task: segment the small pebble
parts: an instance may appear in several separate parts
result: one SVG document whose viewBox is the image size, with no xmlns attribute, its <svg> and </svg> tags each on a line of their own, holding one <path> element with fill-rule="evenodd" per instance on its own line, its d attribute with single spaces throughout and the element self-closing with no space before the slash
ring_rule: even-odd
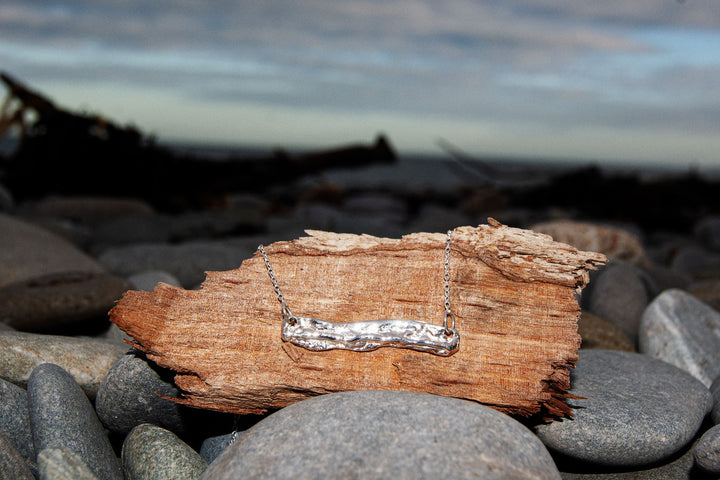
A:
<svg viewBox="0 0 720 480">
<path fill-rule="evenodd" d="M 172 382 L 172 377 L 164 379 L 142 358 L 134 354 L 126 354 L 119 359 L 109 371 L 99 388 L 95 403 L 98 416 L 104 425 L 111 431 L 125 435 L 136 426 L 145 423 L 152 423 L 176 432 L 184 431 L 184 427 L 179 404 L 161 397 L 160 395 L 175 397 L 179 396 L 179 390 Z"/>
<path fill-rule="evenodd" d="M 603 253 L 612 259 L 622 260 L 636 264 L 643 264 L 645 260 L 645 250 L 638 236 L 624 229 L 596 224 L 564 220 L 558 220 L 532 225 L 531 230 L 550 235 L 556 241 L 569 244 L 583 251 L 593 251 Z"/>
<path fill-rule="evenodd" d="M 680 248 L 675 255 L 671 264 L 671 268 L 688 275 L 697 280 L 715 278 L 720 277 L 720 252 L 711 251 L 699 245 L 688 245 Z"/>
<path fill-rule="evenodd" d="M 697 432 L 708 410 L 710 392 L 701 382 L 673 365 L 636 353 L 605 350 L 580 350 L 575 370 L 571 371 L 571 393 L 583 398 L 569 400 L 574 407 L 573 418 L 538 426 L 536 432 L 541 440 L 550 448 L 579 461 L 608 466 L 635 467 L 666 459 L 689 443 Z"/>
<path fill-rule="evenodd" d="M 30 427 L 27 392 L 23 389 L 7 381 L 0 379 L 0 429 L 8 438 L 22 456 L 28 459 L 35 459 L 35 452 Z"/>
<path fill-rule="evenodd" d="M 89 397 L 94 398 L 103 379 L 116 360 L 128 351 L 128 346 L 114 345 L 105 341 L 88 338 L 48 335 L 6 331 L 0 331 L 0 377 L 22 387 L 26 386 L 32 372 L 39 364 L 48 363 L 58 365 L 69 372 Z"/>
<path fill-rule="evenodd" d="M 572 472 L 561 472 L 562 480 L 711 480 L 703 476 L 699 476 L 695 464 L 692 447 L 677 458 L 673 457 L 669 462 L 661 464 L 655 464 L 651 466 L 628 469 L 617 471 L 611 468 L 609 473 L 598 473 L 601 469 L 595 466 L 586 469 L 587 471 L 582 473 Z"/>
<path fill-rule="evenodd" d="M 35 449 L 38 453 L 47 448 L 67 447 L 76 453 L 80 458 L 100 480 L 123 480 L 122 470 L 111 445 L 95 412 L 87 397 L 70 374 L 58 366 L 46 363 L 39 366 L 34 370 L 28 382 L 28 393 L 30 417 Z"/>
<path fill-rule="evenodd" d="M 634 344 L 629 339 L 621 330 L 598 316 L 586 311 L 582 311 L 578 323 L 578 332 L 582 339 L 581 348 L 590 349 L 603 349 L 629 351 L 633 352 L 636 351 Z"/>
<path fill-rule="evenodd" d="M 420 393 L 388 391 L 354 391 L 319 396 L 293 404 L 267 417 L 245 432 L 209 466 L 202 478 L 216 480 L 242 478 L 270 479 L 283 478 L 307 479 L 392 478 L 396 480 L 424 478 L 466 478 L 503 479 L 514 478 L 559 479 L 560 475 L 547 450 L 532 432 L 512 418 L 488 407 L 462 400 Z"/>
<path fill-rule="evenodd" d="M 679 367 L 699 379 L 709 387 L 714 379 L 720 376 L 720 313 L 705 304 L 683 290 L 670 289 L 660 294 L 648 307 L 642 317 L 639 341 L 639 348 L 641 352 Z"/>
<path fill-rule="evenodd" d="M 233 443 L 233 438 L 234 434 L 232 433 L 206 438 L 202 443 L 199 453 L 204 460 L 209 464 L 213 462 L 227 447 Z M 237 432 L 235 441 L 240 438 L 243 432 Z"/>
<path fill-rule="evenodd" d="M 47 448 L 41 451 L 38 456 L 38 468 L 41 480 L 97 480 L 98 478 L 74 451 L 65 447 L 59 447 L 55 448 Z"/>
<path fill-rule="evenodd" d="M 704 433 L 695 446 L 694 451 L 694 457 L 697 465 L 709 473 L 720 474 L 720 425 L 716 425 Z"/>
<path fill-rule="evenodd" d="M 95 321 L 98 329 L 107 324 L 107 313 L 124 292 L 131 288 L 130 284 L 123 279 L 109 274 L 73 273 L 63 273 L 44 276 L 6 286 L 0 289 L 0 318 L 15 329 L 30 332 L 44 332 L 63 333 L 74 328 L 87 328 L 88 321 Z"/>
<path fill-rule="evenodd" d="M 0 277 L 0 287 L 22 282 L 54 274 L 63 274 L 69 272 L 99 274 L 104 273 L 103 268 L 93 259 L 62 238 L 46 230 L 4 214 L 0 213 Z"/>
<path fill-rule="evenodd" d="M 207 467 L 207 462 L 196 452 L 171 432 L 151 424 L 143 424 L 134 428 L 125 439 L 122 450 L 122 462 L 126 480 L 190 480 L 198 478 Z M 243 473 L 242 477 L 247 477 Z"/>
<path fill-rule="evenodd" d="M 588 310 L 617 327 L 634 343 L 637 339 L 639 326 L 643 313 L 651 297 L 651 280 L 640 268 L 630 263 L 614 260 L 605 267 L 593 281 L 592 287 L 589 293 Z"/>
</svg>

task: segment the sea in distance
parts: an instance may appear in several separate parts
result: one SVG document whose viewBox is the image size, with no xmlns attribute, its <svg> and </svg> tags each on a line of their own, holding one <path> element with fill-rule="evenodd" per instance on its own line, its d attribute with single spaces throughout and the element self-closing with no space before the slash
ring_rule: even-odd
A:
<svg viewBox="0 0 720 480">
<path fill-rule="evenodd" d="M 504 156 L 476 156 L 457 151 L 451 153 L 440 150 L 437 154 L 427 153 L 409 153 L 396 150 L 397 160 L 391 164 L 370 165 L 358 168 L 332 168 L 314 175 L 309 181 L 320 179 L 348 187 L 367 188 L 402 189 L 408 186 L 439 190 L 484 186 L 508 187 L 538 185 L 546 182 L 557 175 L 593 167 L 597 167 L 604 176 L 634 176 L 643 181 L 654 181 L 692 175 L 698 175 L 707 180 L 720 181 L 720 158 L 716 168 L 699 167 L 691 162 L 678 162 L 671 164 L 654 164 L 593 159 L 575 159 L 527 158 Z M 271 146 L 244 145 L 209 145 L 194 143 L 175 142 L 162 145 L 176 153 L 214 161 L 230 161 L 250 158 L 257 159 L 270 158 L 279 148 Z M 313 149 L 281 149 L 290 156 L 336 148 L 344 145 L 330 145 Z"/>
</svg>

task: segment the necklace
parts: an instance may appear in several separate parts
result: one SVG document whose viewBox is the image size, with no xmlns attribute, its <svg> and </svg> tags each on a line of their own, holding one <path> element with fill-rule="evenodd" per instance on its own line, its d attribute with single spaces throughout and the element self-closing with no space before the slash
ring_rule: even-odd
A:
<svg viewBox="0 0 720 480">
<path fill-rule="evenodd" d="M 403 348 L 445 356 L 451 355 L 459 349 L 459 335 L 455 328 L 455 318 L 450 307 L 450 262 L 452 235 L 452 230 L 448 230 L 444 253 L 444 313 L 442 326 L 421 321 L 400 319 L 387 319 L 339 323 L 308 317 L 294 315 L 289 308 L 282 292 L 266 251 L 261 243 L 257 248 L 262 256 L 269 276 L 281 307 L 282 319 L 282 339 L 304 348 L 315 351 L 323 351 L 335 349 L 341 349 L 361 352 L 374 350 L 381 347 L 390 347 Z"/>
</svg>

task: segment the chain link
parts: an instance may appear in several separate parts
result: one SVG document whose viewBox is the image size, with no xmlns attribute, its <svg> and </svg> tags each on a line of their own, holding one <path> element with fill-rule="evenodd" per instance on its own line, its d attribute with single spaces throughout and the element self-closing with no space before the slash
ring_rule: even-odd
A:
<svg viewBox="0 0 720 480">
<path fill-rule="evenodd" d="M 258 251 L 262 254 L 267 271 L 272 283 L 274 290 L 281 305 L 282 313 L 286 320 L 293 326 L 295 322 L 295 319 L 286 302 L 276 278 L 275 274 L 263 245 L 259 244 Z"/>
<path fill-rule="evenodd" d="M 444 302 L 445 310 L 443 323 L 447 334 L 451 334 L 451 330 L 455 328 L 455 319 L 453 313 L 451 312 L 450 297 L 450 260 L 452 237 L 452 230 L 448 230 L 445 249 L 444 262 Z M 451 325 L 448 329 L 448 317 L 451 321 Z"/>
<path fill-rule="evenodd" d="M 447 334 L 450 335 L 455 326 L 455 318 L 451 310 L 450 299 L 450 261 L 452 237 L 452 230 L 448 230 L 444 254 L 444 309 L 445 307 L 443 323 Z M 283 317 L 292 325 L 295 325 L 295 318 L 288 307 L 279 285 L 267 254 L 262 244 L 260 244 L 257 250 L 262 254 L 267 271 L 272 283 L 274 290 L 281 305 Z M 448 319 L 450 319 L 450 326 L 448 326 Z"/>
</svg>

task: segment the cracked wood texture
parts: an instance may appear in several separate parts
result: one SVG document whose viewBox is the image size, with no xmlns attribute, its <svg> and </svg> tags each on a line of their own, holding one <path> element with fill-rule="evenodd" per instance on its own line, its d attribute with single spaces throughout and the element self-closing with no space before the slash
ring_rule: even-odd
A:
<svg viewBox="0 0 720 480">
<path fill-rule="evenodd" d="M 608 261 L 602 254 L 580 251 L 540 233 L 508 227 L 490 219 L 488 225 L 457 228 L 453 234 L 450 265 L 451 302 L 460 338 L 460 350 L 448 358 L 411 350 L 385 347 L 370 352 L 334 351 L 315 352 L 281 341 L 281 309 L 261 256 L 257 253 L 235 270 L 208 273 L 202 288 L 194 292 L 160 283 L 152 292 L 128 291 L 110 313 L 111 320 L 134 339 L 133 346 L 159 365 L 176 371 L 175 382 L 184 394 L 176 401 L 195 407 L 243 414 L 264 412 L 316 395 L 349 390 L 407 390 L 455 397 L 479 402 L 510 414 L 548 418 L 572 416 L 568 405 L 569 369 L 575 364 L 580 343 L 577 327 L 579 308 L 575 295 L 588 283 L 589 271 Z M 294 314 L 338 322 L 392 318 L 415 319 L 442 325 L 444 306 L 443 288 L 445 233 L 415 233 L 399 239 L 308 231 L 308 236 L 292 241 L 275 243 L 265 247 L 288 305 Z"/>
</svg>

